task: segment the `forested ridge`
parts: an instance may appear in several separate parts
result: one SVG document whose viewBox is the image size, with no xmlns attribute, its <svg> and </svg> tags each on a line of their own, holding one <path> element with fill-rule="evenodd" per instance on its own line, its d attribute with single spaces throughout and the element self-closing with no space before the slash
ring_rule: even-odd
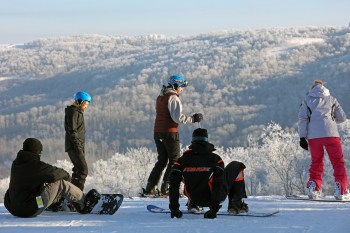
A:
<svg viewBox="0 0 350 233">
<path fill-rule="evenodd" d="M 348 96 L 350 83 L 350 28 L 314 27 L 312 28 L 295 28 L 240 30 L 225 31 L 188 37 L 167 37 L 159 35 L 125 37 L 96 35 L 39 39 L 22 45 L 0 45 L 0 178 L 8 176 L 9 165 L 21 146 L 24 139 L 28 137 L 36 137 L 43 141 L 45 160 L 54 162 L 58 159 L 65 159 L 63 119 L 65 106 L 72 103 L 74 93 L 79 90 L 88 91 L 93 97 L 93 101 L 85 113 L 87 132 L 87 157 L 90 163 L 102 158 L 107 159 L 116 153 L 124 153 L 130 148 L 146 147 L 154 151 L 153 132 L 153 124 L 155 112 L 154 103 L 162 85 L 166 84 L 169 74 L 180 74 L 190 82 L 181 96 L 185 114 L 190 115 L 196 112 L 204 112 L 204 120 L 200 125 L 208 129 L 211 142 L 218 146 L 226 148 L 245 147 L 249 145 L 248 135 L 258 137 L 269 122 L 276 122 L 288 132 L 294 132 L 296 126 L 298 107 L 314 79 L 322 79 L 343 107 L 347 115 L 350 116 L 350 100 Z M 190 143 L 192 131 L 199 125 L 180 125 L 180 138 L 184 147 Z"/>
</svg>

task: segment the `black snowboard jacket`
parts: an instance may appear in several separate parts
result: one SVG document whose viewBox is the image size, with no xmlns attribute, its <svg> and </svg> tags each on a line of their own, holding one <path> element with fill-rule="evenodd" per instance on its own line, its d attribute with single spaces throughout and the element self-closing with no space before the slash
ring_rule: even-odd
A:
<svg viewBox="0 0 350 233">
<path fill-rule="evenodd" d="M 170 188 L 169 192 L 170 206 L 171 209 L 176 209 L 179 205 L 179 187 L 182 180 L 184 183 L 184 193 L 194 204 L 204 207 L 210 207 L 210 209 L 216 212 L 218 211 L 220 202 L 222 201 L 222 193 L 224 178 L 224 163 L 220 156 L 212 152 L 215 150 L 214 145 L 204 141 L 195 141 L 183 155 L 174 164 L 170 178 Z"/>
<path fill-rule="evenodd" d="M 69 149 L 75 149 L 77 152 L 84 153 L 85 137 L 85 127 L 84 116 L 83 111 L 79 109 L 80 108 L 74 105 L 70 105 L 72 106 L 67 106 L 65 109 L 65 118 L 64 122 L 65 134 L 65 149 L 66 153 Z"/>
<path fill-rule="evenodd" d="M 40 195 L 43 190 L 45 183 L 51 183 L 63 179 L 69 181 L 70 177 L 69 173 L 64 170 L 40 161 L 40 155 L 31 152 L 20 150 L 17 155 L 16 159 L 12 162 L 10 181 L 9 189 L 6 191 L 4 199 L 4 204 L 7 209 L 12 215 L 20 217 L 30 217 L 34 215 L 37 210 L 36 196 Z"/>
</svg>

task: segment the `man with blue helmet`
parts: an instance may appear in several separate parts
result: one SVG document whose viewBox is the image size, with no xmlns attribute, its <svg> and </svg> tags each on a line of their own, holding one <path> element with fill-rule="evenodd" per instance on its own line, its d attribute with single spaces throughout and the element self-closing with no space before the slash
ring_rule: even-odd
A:
<svg viewBox="0 0 350 233">
<path fill-rule="evenodd" d="M 192 116 L 187 116 L 182 113 L 182 104 L 180 100 L 179 95 L 183 92 L 183 88 L 187 86 L 187 82 L 181 75 L 171 75 L 168 82 L 168 86 L 163 86 L 163 87 L 156 101 L 156 115 L 154 127 L 154 138 L 158 154 L 157 161 L 149 176 L 146 188 L 142 191 L 144 195 L 159 195 L 159 191 L 155 188 L 159 181 L 163 170 L 167 167 L 163 177 L 162 185 L 160 190 L 162 195 L 168 195 L 169 181 L 170 172 L 174 162 L 180 157 L 180 144 L 178 130 L 179 123 L 185 124 L 199 122 L 203 119 L 203 115 L 201 113 L 197 113 Z"/>
<path fill-rule="evenodd" d="M 72 105 L 65 107 L 65 118 L 64 122 L 65 132 L 65 150 L 68 154 L 70 158 L 73 165 L 72 183 L 83 191 L 86 178 L 88 174 L 88 169 L 85 157 L 85 133 L 84 112 L 87 107 L 92 100 L 91 96 L 87 93 L 82 91 L 78 91 L 74 96 L 74 102 Z"/>
<path fill-rule="evenodd" d="M 83 113 L 89 104 L 92 100 L 91 96 L 86 92 L 80 91 L 74 94 L 74 103 L 71 105 L 66 107 L 65 110 L 64 126 L 65 130 L 65 152 L 67 152 L 73 165 L 71 183 L 78 187 L 82 191 L 83 191 L 86 178 L 88 174 L 88 168 L 85 157 L 85 126 L 84 117 Z M 48 210 L 54 211 L 58 211 L 64 208 L 64 200 L 63 196 L 60 200 L 50 206 Z M 67 207 L 71 209 L 71 211 L 77 210 L 71 202 L 66 203 Z"/>
</svg>

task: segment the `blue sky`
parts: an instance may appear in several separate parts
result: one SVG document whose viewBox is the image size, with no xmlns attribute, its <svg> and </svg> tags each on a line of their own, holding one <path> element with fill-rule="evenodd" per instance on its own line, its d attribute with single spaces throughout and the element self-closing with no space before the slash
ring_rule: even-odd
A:
<svg viewBox="0 0 350 233">
<path fill-rule="evenodd" d="M 45 37 L 91 34 L 128 35 L 163 34 L 168 36 L 185 35 L 191 35 L 227 29 L 246 29 L 280 27 L 323 26 L 348 26 L 350 21 L 350 0 L 344 0 L 0 0 L 0 43 L 23 43 Z"/>
</svg>

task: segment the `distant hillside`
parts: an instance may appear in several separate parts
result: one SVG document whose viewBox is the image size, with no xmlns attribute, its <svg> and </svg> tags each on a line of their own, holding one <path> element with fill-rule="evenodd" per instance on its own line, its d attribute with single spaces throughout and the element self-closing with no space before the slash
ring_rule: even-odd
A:
<svg viewBox="0 0 350 233">
<path fill-rule="evenodd" d="M 201 125 L 209 130 L 211 143 L 226 147 L 243 146 L 247 145 L 247 134 L 260 134 L 262 127 L 273 121 L 284 127 L 293 129 L 297 120 L 297 112 L 301 101 L 314 79 L 322 79 L 350 117 L 350 100 L 348 96 L 350 81 L 350 28 L 314 27 L 316 28 L 295 28 L 227 31 L 188 37 L 167 38 L 163 36 L 122 37 L 118 36 L 87 36 L 52 38 L 43 39 L 19 46 L 0 47 L 0 161 L 12 160 L 25 138 L 31 136 L 43 140 L 46 159 L 53 161 L 67 157 L 64 151 L 63 115 L 65 106 L 71 104 L 73 94 L 79 90 L 84 90 L 92 94 L 94 100 L 86 112 L 87 138 L 87 152 L 90 162 L 100 158 L 106 158 L 118 151 L 124 152 L 126 148 L 143 146 L 154 148 L 153 137 L 154 103 L 162 84 L 165 84 L 168 76 L 175 73 L 180 74 L 187 78 L 190 84 L 181 97 L 185 115 L 203 111 L 205 120 Z M 184 145 L 190 144 L 192 130 L 198 125 L 181 125 L 181 140 Z"/>
</svg>

